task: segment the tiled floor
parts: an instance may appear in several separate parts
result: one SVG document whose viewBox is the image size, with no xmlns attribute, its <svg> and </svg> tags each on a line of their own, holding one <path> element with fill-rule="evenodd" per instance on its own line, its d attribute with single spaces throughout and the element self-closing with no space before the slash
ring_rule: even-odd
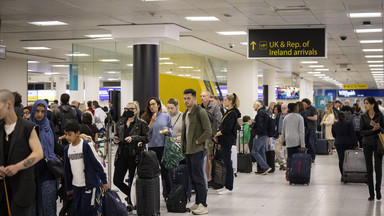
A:
<svg viewBox="0 0 384 216">
<path fill-rule="evenodd" d="M 285 179 L 285 171 L 280 171 L 277 169 L 274 173 L 263 176 L 252 173 L 239 173 L 235 179 L 233 192 L 226 195 L 217 195 L 216 191 L 210 188 L 208 192 L 208 202 L 209 215 L 214 216 L 232 215 L 235 216 L 307 216 L 347 216 L 380 215 L 384 214 L 384 204 L 382 205 L 381 201 L 368 201 L 368 187 L 364 184 L 359 184 L 351 183 L 345 184 L 340 181 L 337 154 L 316 157 L 316 162 L 312 167 L 312 171 L 311 182 L 309 186 L 303 185 L 290 185 Z M 165 202 L 161 198 L 161 215 L 191 215 L 191 213 L 169 213 L 166 209 Z M 123 194 L 119 193 L 123 199 Z M 194 194 L 191 199 L 194 200 Z M 187 207 L 191 205 L 192 200 Z"/>
</svg>

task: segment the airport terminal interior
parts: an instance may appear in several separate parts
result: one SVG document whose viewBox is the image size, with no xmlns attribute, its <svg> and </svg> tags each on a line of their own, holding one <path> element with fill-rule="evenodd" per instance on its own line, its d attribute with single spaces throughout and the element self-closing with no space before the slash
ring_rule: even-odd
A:
<svg viewBox="0 0 384 216">
<path fill-rule="evenodd" d="M 0 0 L 0 88 L 18 92 L 22 97 L 22 106 L 32 106 L 36 100 L 48 99 L 50 105 L 64 93 L 71 95 L 69 102 L 76 101 L 87 106 L 87 101 L 98 101 L 101 107 L 107 106 L 110 100 L 120 117 L 129 101 L 138 101 L 142 112 L 150 96 L 159 98 L 165 110 L 170 97 L 179 100 L 179 109 L 182 113 L 187 109 L 184 103 L 183 90 L 191 88 L 197 91 L 197 104 L 202 104 L 200 94 L 205 90 L 213 96 L 225 98 L 227 94 L 236 93 L 240 101 L 239 110 L 242 116 L 249 115 L 253 121 L 256 114 L 253 103 L 257 100 L 262 100 L 268 109 L 270 102 L 293 103 L 308 98 L 316 109 L 324 111 L 328 103 L 338 101 L 351 106 L 359 101 L 363 112 L 365 112 L 364 99 L 370 97 L 380 100 L 384 99 L 384 54 L 383 50 L 384 0 L 150 0 L 11 0 Z M 316 216 L 383 215 L 384 209 L 380 200 L 368 201 L 369 194 L 367 183 L 341 183 L 337 152 L 334 148 L 331 155 L 317 155 L 312 167 L 309 185 L 291 184 L 286 180 L 286 170 L 281 170 L 276 157 L 274 165 L 277 170 L 266 175 L 255 174 L 257 165 L 253 162 L 251 174 L 237 171 L 232 192 L 219 196 L 216 190 L 209 186 L 207 195 L 208 215 L 259 216 Z M 104 167 L 112 190 L 116 190 L 125 203 L 125 195 L 111 182 L 117 145 L 112 143 L 109 157 L 104 148 L 109 142 L 102 142 L 101 152 L 106 162 Z M 160 196 L 160 215 L 185 215 L 193 213 L 172 213 L 167 211 L 165 200 Z M 57 215 L 64 204 L 57 199 Z M 195 202 L 194 192 L 187 208 Z M 237 142 L 238 154 L 241 148 Z M 134 210 L 130 215 L 137 214 Z"/>
</svg>

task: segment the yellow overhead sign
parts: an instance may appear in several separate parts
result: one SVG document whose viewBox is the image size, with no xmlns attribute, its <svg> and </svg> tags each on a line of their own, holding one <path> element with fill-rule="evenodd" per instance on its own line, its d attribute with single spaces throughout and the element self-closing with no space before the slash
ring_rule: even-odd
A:
<svg viewBox="0 0 384 216">
<path fill-rule="evenodd" d="M 368 89 L 368 84 L 344 84 L 343 87 L 343 89 Z"/>
</svg>

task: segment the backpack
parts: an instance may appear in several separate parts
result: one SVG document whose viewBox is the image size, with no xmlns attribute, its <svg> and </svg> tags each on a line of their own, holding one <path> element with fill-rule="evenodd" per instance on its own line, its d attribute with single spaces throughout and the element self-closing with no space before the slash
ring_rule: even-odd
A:
<svg viewBox="0 0 384 216">
<path fill-rule="evenodd" d="M 186 206 L 187 204 L 187 195 L 185 190 L 183 186 L 179 184 L 174 187 L 173 187 L 168 196 L 168 198 L 166 201 L 166 205 L 168 212 L 170 212 L 185 213 L 187 210 Z"/>
<path fill-rule="evenodd" d="M 114 191 L 109 190 L 105 192 L 104 195 L 102 203 L 103 213 L 104 216 L 128 216 L 128 212 L 125 205 L 121 200 L 118 194 Z"/>
<path fill-rule="evenodd" d="M 268 119 L 268 123 L 266 124 L 267 126 L 267 133 L 268 137 L 273 137 L 275 136 L 276 128 L 275 129 L 276 123 L 276 117 L 274 120 L 273 118 L 269 116 Z"/>
<path fill-rule="evenodd" d="M 352 117 L 352 113 L 349 111 L 342 111 L 340 112 L 344 113 L 346 121 L 347 120 L 351 120 Z"/>
<path fill-rule="evenodd" d="M 361 114 L 359 115 L 353 115 L 352 120 L 355 132 L 356 131 L 360 131 L 360 124 Z"/>
<path fill-rule="evenodd" d="M 155 152 L 150 150 L 151 151 L 141 151 L 139 154 L 139 161 L 137 167 L 137 174 L 139 178 L 146 179 L 158 177 L 160 174 L 160 167 L 159 162 L 157 156 Z"/>
<path fill-rule="evenodd" d="M 70 111 L 74 108 L 70 107 L 70 110 L 64 110 L 61 105 L 57 108 L 61 111 L 60 112 L 57 116 L 57 132 L 61 135 L 65 134 L 64 133 L 63 127 L 65 123 L 69 120 L 74 119 L 72 113 Z M 77 116 L 76 119 L 77 121 Z"/>
</svg>

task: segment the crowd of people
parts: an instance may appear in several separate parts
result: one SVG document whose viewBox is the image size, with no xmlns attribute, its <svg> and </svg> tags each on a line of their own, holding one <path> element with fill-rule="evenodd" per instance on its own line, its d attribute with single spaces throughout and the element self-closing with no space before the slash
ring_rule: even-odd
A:
<svg viewBox="0 0 384 216">
<path fill-rule="evenodd" d="M 101 108 L 98 101 L 88 101 L 87 106 L 76 101 L 71 102 L 68 94 L 61 95 L 59 105 L 57 101 L 50 105 L 48 100 L 38 100 L 31 106 L 22 107 L 20 94 L 0 89 L 0 178 L 5 183 L 0 185 L 0 215 L 7 215 L 8 203 L 4 201 L 9 199 L 9 207 L 13 215 L 57 215 L 56 196 L 59 180 L 48 168 L 48 159 L 64 164 L 64 175 L 60 181 L 64 188 L 64 197 L 73 197 L 76 215 L 96 215 L 100 210 L 97 203 L 91 204 L 94 199 L 100 197 L 101 190 L 108 190 L 111 181 L 126 195 L 127 211 L 135 209 L 132 202 L 131 189 L 137 166 L 137 154 L 144 149 L 140 144 L 155 152 L 159 162 L 162 158 L 165 146 L 166 138 L 172 137 L 181 146 L 190 179 L 196 195 L 195 200 L 189 208 L 196 215 L 208 214 L 207 193 L 208 187 L 213 185 L 212 161 L 219 150 L 226 171 L 225 178 L 225 185 L 217 191 L 219 196 L 233 192 L 234 182 L 233 164 L 231 158 L 232 148 L 240 137 L 242 143 L 248 145 L 250 152 L 261 169 L 258 174 L 266 175 L 274 170 L 275 164 L 268 164 L 265 151 L 272 143 L 280 170 L 290 171 L 292 154 L 304 151 L 311 155 L 313 164 L 316 158 L 316 133 L 323 133 L 328 145 L 329 155 L 336 148 L 339 160 L 340 173 L 342 173 L 345 150 L 363 148 L 366 162 L 369 193 L 369 200 L 381 199 L 382 153 L 379 147 L 379 132 L 384 132 L 384 119 L 381 110 L 384 110 L 372 96 L 364 99 L 364 111 L 358 102 L 350 108 L 348 99 L 343 106 L 340 101 L 328 102 L 324 113 L 313 106 L 310 100 L 306 98 L 298 102 L 286 104 L 282 102 L 272 103 L 267 108 L 261 100 L 256 100 L 252 106 L 257 113 L 254 119 L 247 115 L 242 117 L 239 110 L 240 98 L 236 93 L 228 93 L 223 100 L 203 90 L 200 95 L 201 104 L 197 104 L 197 91 L 187 88 L 183 93 L 183 102 L 187 109 L 183 113 L 179 109 L 179 101 L 171 97 L 165 106 L 157 97 L 148 98 L 144 109 L 141 113 L 139 102 L 133 101 L 127 104 L 122 115 L 118 116 L 115 108 L 110 101 L 108 107 Z M 98 150 L 97 139 L 105 137 L 105 128 L 108 123 L 116 124 L 114 142 L 118 147 L 115 157 L 113 178 L 108 180 Z M 166 201 L 173 187 L 171 172 L 160 163 L 163 186 L 163 197 Z M 373 178 L 373 162 L 376 175 L 376 185 Z M 127 172 L 129 179 L 125 181 Z M 242 136 L 238 137 L 240 129 Z"/>
</svg>

